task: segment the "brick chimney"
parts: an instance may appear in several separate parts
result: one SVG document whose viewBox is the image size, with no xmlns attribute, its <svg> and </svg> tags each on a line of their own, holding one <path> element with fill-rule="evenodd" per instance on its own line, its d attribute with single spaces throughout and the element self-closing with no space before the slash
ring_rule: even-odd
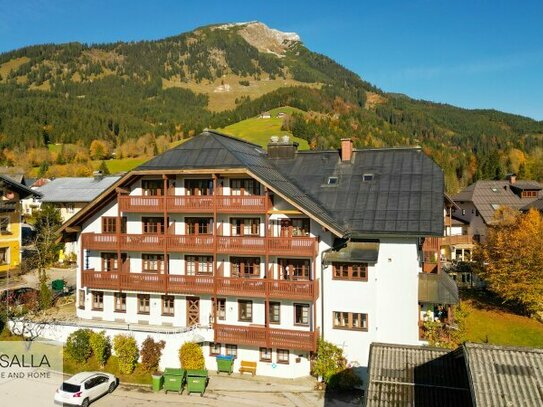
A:
<svg viewBox="0 0 543 407">
<path fill-rule="evenodd" d="M 516 180 L 516 174 L 512 173 L 507 175 L 507 179 L 510 183 L 511 184 L 515 184 Z"/>
<path fill-rule="evenodd" d="M 353 143 L 352 139 L 348 138 L 345 138 L 341 139 L 341 160 L 344 161 L 351 161 L 352 154 L 353 150 Z"/>
</svg>

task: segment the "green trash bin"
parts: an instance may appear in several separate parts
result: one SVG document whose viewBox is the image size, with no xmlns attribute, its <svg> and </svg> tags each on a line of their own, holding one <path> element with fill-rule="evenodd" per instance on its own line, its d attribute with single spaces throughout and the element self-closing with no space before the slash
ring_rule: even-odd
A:
<svg viewBox="0 0 543 407">
<path fill-rule="evenodd" d="M 52 280 L 51 286 L 52 290 L 57 292 L 62 291 L 63 291 L 65 283 L 63 279 Z"/>
<path fill-rule="evenodd" d="M 161 390 L 163 388 L 164 382 L 164 377 L 162 374 L 156 373 L 152 375 L 152 388 L 153 392 L 157 392 Z"/>
<path fill-rule="evenodd" d="M 208 378 L 208 370 L 187 370 L 187 380 L 186 378 L 187 385 L 187 391 L 189 395 L 192 393 L 199 393 L 202 398 L 207 386 Z"/>
<path fill-rule="evenodd" d="M 184 389 L 186 372 L 184 369 L 176 368 L 166 368 L 163 374 L 164 379 L 163 382 L 163 387 L 166 393 L 169 391 L 177 391 L 180 395 Z"/>
<path fill-rule="evenodd" d="M 230 376 L 233 372 L 234 357 L 229 355 L 218 355 L 217 357 L 216 355 L 217 367 L 217 374 L 221 373 L 219 372 L 224 372 L 229 374 Z"/>
</svg>

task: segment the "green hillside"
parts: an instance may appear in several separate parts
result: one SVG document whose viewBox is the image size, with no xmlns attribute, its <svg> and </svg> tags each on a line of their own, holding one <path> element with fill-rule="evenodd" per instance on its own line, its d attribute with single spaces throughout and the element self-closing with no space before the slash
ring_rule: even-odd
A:
<svg viewBox="0 0 543 407">
<path fill-rule="evenodd" d="M 327 57 L 311 51 L 296 37 L 277 38 L 277 34 L 261 23 L 248 23 L 239 25 L 212 25 L 161 40 L 89 45 L 77 43 L 36 45 L 0 54 L 0 164 L 28 167 L 66 162 L 61 150 L 43 154 L 48 144 L 76 145 L 88 149 L 93 140 L 101 140 L 118 150 L 131 150 L 126 146 L 138 139 L 152 150 L 143 152 L 148 156 L 157 150 L 156 145 L 162 136 L 173 142 L 186 139 L 206 128 L 220 128 L 263 145 L 272 133 L 291 133 L 302 147 L 319 149 L 338 148 L 340 138 L 352 137 L 357 148 L 420 145 L 445 171 L 447 188 L 451 193 L 479 178 L 498 178 L 509 172 L 517 172 L 521 177 L 543 179 L 543 123 L 524 117 L 491 110 L 470 110 L 442 104 L 415 100 L 403 95 L 385 93 Z M 283 106 L 289 106 L 311 114 L 293 112 L 287 123 L 252 119 L 262 113 Z M 79 154 L 74 164 L 90 166 L 89 158 Z M 121 159 L 138 157 L 132 154 L 115 157 Z"/>
</svg>

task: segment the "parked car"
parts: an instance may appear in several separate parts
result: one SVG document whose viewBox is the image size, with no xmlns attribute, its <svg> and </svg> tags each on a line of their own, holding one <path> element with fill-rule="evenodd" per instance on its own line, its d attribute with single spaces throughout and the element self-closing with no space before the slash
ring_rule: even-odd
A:
<svg viewBox="0 0 543 407">
<path fill-rule="evenodd" d="M 21 288 L 11 289 L 5 290 L 0 293 L 0 303 L 6 304 L 8 305 L 23 304 L 33 299 L 38 294 L 38 290 L 30 287 L 19 287 Z"/>
<path fill-rule="evenodd" d="M 64 381 L 57 390 L 54 397 L 55 404 L 66 405 L 72 405 L 88 407 L 90 403 L 106 394 L 111 393 L 115 390 L 118 384 L 118 379 L 112 374 L 101 372 L 81 372 Z"/>
</svg>

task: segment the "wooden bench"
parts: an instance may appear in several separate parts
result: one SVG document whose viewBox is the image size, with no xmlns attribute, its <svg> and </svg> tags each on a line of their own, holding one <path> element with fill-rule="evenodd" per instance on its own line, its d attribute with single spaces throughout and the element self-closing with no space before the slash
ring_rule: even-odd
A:
<svg viewBox="0 0 543 407">
<path fill-rule="evenodd" d="M 243 361 L 242 359 L 241 364 L 241 366 L 239 370 L 241 374 L 246 373 L 250 373 L 254 376 L 256 374 L 257 362 L 247 361 Z"/>
</svg>

